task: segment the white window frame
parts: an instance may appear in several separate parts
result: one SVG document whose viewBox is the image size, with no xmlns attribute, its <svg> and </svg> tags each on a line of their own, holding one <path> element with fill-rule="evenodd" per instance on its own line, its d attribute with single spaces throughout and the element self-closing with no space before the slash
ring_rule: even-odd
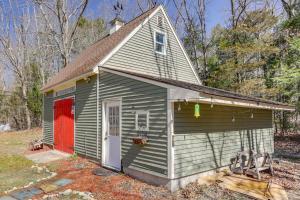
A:
<svg viewBox="0 0 300 200">
<path fill-rule="evenodd" d="M 138 131 L 149 131 L 149 116 L 150 112 L 145 110 L 139 110 L 135 112 L 135 129 Z M 146 129 L 140 129 L 138 126 L 138 115 L 143 115 L 141 114 L 146 115 Z"/>
<path fill-rule="evenodd" d="M 166 55 L 167 43 L 167 36 L 166 32 L 158 30 L 154 30 L 154 35 L 153 33 L 154 41 L 153 39 L 154 43 L 154 49 L 155 53 L 163 55 Z M 158 33 L 163 34 L 165 36 L 164 39 L 164 43 L 157 42 L 156 39 L 156 34 Z M 156 51 L 156 45 L 157 43 L 162 44 L 164 46 L 163 51 L 163 52 Z"/>
</svg>

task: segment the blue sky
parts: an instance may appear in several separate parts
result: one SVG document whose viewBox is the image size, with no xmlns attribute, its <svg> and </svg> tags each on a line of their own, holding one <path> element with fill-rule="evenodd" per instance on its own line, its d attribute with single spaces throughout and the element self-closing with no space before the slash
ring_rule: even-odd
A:
<svg viewBox="0 0 300 200">
<path fill-rule="evenodd" d="M 230 6 L 230 1 L 228 0 L 208 0 L 207 3 L 207 28 L 208 32 L 210 32 L 212 28 L 218 24 L 224 25 L 229 13 L 228 13 Z M 96 17 L 101 16 L 110 17 L 109 15 L 113 16 L 113 10 L 111 5 L 115 4 L 117 0 L 90 0 L 89 4 L 86 11 L 85 15 L 90 16 Z M 167 9 L 169 15 L 173 20 L 175 17 L 175 13 L 174 15 L 175 10 L 173 6 L 172 5 L 172 0 L 165 0 L 167 6 L 166 10 Z M 128 3 L 127 4 L 126 8 L 129 9 L 133 9 L 132 15 L 126 17 L 127 19 L 125 20 L 130 20 L 138 10 L 134 9 L 133 8 L 133 4 L 135 4 L 136 0 L 123 0 Z M 128 15 L 129 15 L 132 14 L 127 11 Z"/>
</svg>

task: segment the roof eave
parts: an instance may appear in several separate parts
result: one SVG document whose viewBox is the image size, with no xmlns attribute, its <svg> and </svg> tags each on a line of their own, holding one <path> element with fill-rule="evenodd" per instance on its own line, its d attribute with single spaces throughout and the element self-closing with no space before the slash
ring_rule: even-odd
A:
<svg viewBox="0 0 300 200">
<path fill-rule="evenodd" d="M 97 74 L 97 72 L 93 71 L 89 71 L 79 76 L 77 76 L 71 79 L 62 81 L 60 82 L 50 86 L 51 87 L 43 87 L 42 86 L 41 91 L 45 93 L 50 91 L 57 90 L 57 88 L 61 88 L 64 85 L 68 85 L 68 83 L 70 83 L 74 82 L 76 85 L 76 81 L 80 80 L 93 75 Z"/>
<path fill-rule="evenodd" d="M 212 103 L 222 105 L 253 108 L 261 109 L 280 110 L 291 111 L 295 111 L 295 107 L 290 105 L 281 104 L 280 102 L 276 103 L 269 103 L 260 101 L 259 99 L 255 100 L 247 100 L 227 97 L 210 93 L 206 93 L 196 90 L 192 90 L 188 88 L 177 86 L 179 85 L 174 85 L 165 81 L 160 81 L 144 77 L 145 75 L 138 76 L 131 73 L 113 69 L 105 67 L 100 67 L 99 70 L 119 75 L 137 80 L 152 84 L 173 90 L 169 100 L 174 102 L 179 100 L 186 99 L 190 101 L 200 102 L 205 103 Z"/>
</svg>

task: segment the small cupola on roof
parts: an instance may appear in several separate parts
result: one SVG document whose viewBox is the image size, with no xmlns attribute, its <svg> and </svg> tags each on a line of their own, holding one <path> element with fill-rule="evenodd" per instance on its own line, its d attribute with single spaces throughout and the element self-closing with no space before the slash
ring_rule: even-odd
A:
<svg viewBox="0 0 300 200">
<path fill-rule="evenodd" d="M 117 17 L 113 19 L 110 23 L 111 27 L 110 30 L 110 34 L 114 33 L 115 32 L 123 26 L 124 26 L 125 23 L 121 18 Z"/>
</svg>

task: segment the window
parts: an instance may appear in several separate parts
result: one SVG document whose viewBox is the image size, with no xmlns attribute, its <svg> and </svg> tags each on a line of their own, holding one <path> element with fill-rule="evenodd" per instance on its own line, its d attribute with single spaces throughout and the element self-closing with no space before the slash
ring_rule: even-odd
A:
<svg viewBox="0 0 300 200">
<path fill-rule="evenodd" d="M 164 22 L 162 17 L 161 16 L 157 16 L 157 21 L 158 27 L 163 28 L 163 26 Z"/>
<path fill-rule="evenodd" d="M 158 53 L 165 55 L 166 53 L 166 34 L 162 32 L 158 31 L 155 31 L 154 37 L 155 45 L 154 43 L 155 52 Z"/>
<path fill-rule="evenodd" d="M 136 126 L 136 130 L 142 131 L 146 131 L 149 130 L 149 111 L 136 111 L 136 123 L 135 121 Z"/>
<path fill-rule="evenodd" d="M 120 126 L 119 119 L 119 106 L 109 106 L 108 109 L 108 134 L 111 136 L 119 136 L 120 131 L 119 126 Z"/>
</svg>

